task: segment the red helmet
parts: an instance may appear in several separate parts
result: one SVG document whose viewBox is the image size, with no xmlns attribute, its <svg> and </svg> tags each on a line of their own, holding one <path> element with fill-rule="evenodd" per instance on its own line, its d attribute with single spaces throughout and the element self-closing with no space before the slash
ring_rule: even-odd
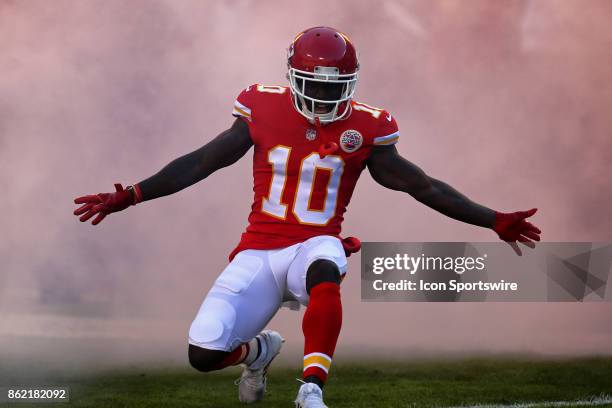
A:
<svg viewBox="0 0 612 408">
<path fill-rule="evenodd" d="M 355 48 L 349 38 L 344 34 L 332 28 L 326 27 L 315 27 L 306 30 L 296 36 L 288 50 L 288 77 L 296 110 L 312 122 L 325 124 L 347 117 L 351 111 L 350 101 L 354 95 L 359 65 Z"/>
</svg>

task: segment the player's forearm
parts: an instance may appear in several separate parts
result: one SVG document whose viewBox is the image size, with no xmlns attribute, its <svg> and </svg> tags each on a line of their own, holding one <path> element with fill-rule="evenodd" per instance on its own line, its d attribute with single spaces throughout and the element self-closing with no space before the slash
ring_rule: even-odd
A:
<svg viewBox="0 0 612 408">
<path fill-rule="evenodd" d="M 142 196 L 142 200 L 149 200 L 175 193 L 204 179 L 217 170 L 235 163 L 249 150 L 252 145 L 247 124 L 238 118 L 230 129 L 223 132 L 204 146 L 171 162 L 156 174 L 138 183 Z"/>
<path fill-rule="evenodd" d="M 156 174 L 139 183 L 143 201 L 157 198 L 175 193 L 184 189 L 204 179 L 214 172 L 235 162 L 241 156 L 224 155 L 223 148 L 220 141 L 215 140 L 205 146 L 195 151 L 181 157 L 171 162 Z"/>
<path fill-rule="evenodd" d="M 419 201 L 433 209 L 451 218 L 467 223 L 483 227 L 489 228 L 493 227 L 495 220 L 495 211 L 474 202 L 449 185 L 439 180 L 429 177 L 429 187 L 411 195 Z"/>
<path fill-rule="evenodd" d="M 149 200 L 172 194 L 192 185 L 205 178 L 214 170 L 211 166 L 205 167 L 202 160 L 206 155 L 202 148 L 174 160 L 163 168 L 156 174 L 138 183 L 142 194 L 142 201 Z"/>
</svg>

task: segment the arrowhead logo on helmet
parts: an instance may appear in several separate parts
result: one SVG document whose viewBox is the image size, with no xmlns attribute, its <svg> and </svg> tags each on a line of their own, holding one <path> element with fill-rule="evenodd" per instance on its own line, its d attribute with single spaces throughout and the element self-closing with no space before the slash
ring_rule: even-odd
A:
<svg viewBox="0 0 612 408">
<path fill-rule="evenodd" d="M 351 110 L 350 102 L 354 95 L 357 81 L 359 65 L 355 48 L 348 36 L 330 27 L 314 27 L 299 33 L 288 48 L 288 75 L 294 108 L 313 124 L 325 124 L 349 117 Z"/>
</svg>

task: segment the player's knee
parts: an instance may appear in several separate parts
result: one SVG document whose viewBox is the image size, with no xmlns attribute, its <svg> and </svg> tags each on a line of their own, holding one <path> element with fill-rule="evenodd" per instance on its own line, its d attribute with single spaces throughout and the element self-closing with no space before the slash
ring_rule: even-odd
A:
<svg viewBox="0 0 612 408">
<path fill-rule="evenodd" d="M 204 372 L 214 371 L 228 353 L 224 351 L 207 349 L 190 344 L 188 352 L 189 361 L 192 367 L 199 371 Z"/>
<path fill-rule="evenodd" d="M 306 287 L 308 294 L 314 286 L 320 283 L 329 282 L 340 284 L 341 280 L 340 272 L 338 266 L 333 262 L 325 259 L 321 259 L 313 262 L 308 269 L 306 280 Z"/>
</svg>

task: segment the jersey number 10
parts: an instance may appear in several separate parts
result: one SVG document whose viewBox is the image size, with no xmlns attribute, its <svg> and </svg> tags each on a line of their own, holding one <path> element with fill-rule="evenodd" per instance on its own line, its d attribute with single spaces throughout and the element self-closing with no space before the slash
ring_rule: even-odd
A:
<svg viewBox="0 0 612 408">
<path fill-rule="evenodd" d="M 292 211 L 297 220 L 302 224 L 321 226 L 327 225 L 335 214 L 339 187 L 344 168 L 344 160 L 339 156 L 329 155 L 322 159 L 318 153 L 313 152 L 305 157 L 301 162 L 296 190 L 292 205 Z M 279 219 L 286 220 L 288 205 L 281 202 L 287 179 L 287 167 L 292 149 L 288 146 L 278 145 L 268 151 L 268 162 L 272 165 L 273 173 L 268 196 L 263 198 L 262 205 L 262 212 Z M 310 207 L 317 171 L 326 171 L 330 173 L 324 196 L 323 209 L 311 209 Z"/>
</svg>

